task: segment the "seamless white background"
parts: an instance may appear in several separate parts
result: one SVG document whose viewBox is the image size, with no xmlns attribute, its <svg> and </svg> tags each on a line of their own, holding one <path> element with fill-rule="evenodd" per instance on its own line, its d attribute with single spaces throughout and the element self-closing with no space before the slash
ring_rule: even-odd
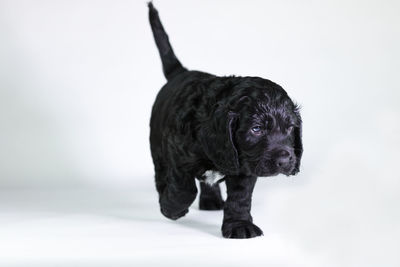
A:
<svg viewBox="0 0 400 267">
<path fill-rule="evenodd" d="M 400 58 L 400 5 L 398 1 L 176 1 L 154 1 L 176 53 L 186 67 L 221 75 L 259 76 L 273 80 L 283 86 L 294 100 L 301 104 L 304 123 L 304 154 L 301 174 L 293 178 L 277 177 L 259 179 L 254 195 L 253 218 L 264 231 L 264 237 L 248 240 L 225 240 L 220 237 L 221 212 L 199 212 L 196 202 L 186 217 L 176 222 L 168 221 L 159 214 L 148 140 L 150 110 L 157 92 L 165 82 L 159 58 L 148 23 L 146 1 L 0 1 L 0 266 L 213 266 L 399 266 L 400 212 L 400 179 L 398 161 L 400 126 L 400 84 L 399 80 Z"/>
</svg>

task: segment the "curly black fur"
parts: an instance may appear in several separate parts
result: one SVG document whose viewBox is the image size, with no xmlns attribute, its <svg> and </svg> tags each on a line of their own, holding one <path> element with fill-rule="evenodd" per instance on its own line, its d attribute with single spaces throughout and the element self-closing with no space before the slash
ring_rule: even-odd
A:
<svg viewBox="0 0 400 267">
<path fill-rule="evenodd" d="M 156 187 L 158 192 L 161 211 L 166 217 L 175 220 L 185 215 L 197 194 L 195 178 L 201 180 L 200 209 L 212 210 L 225 208 L 222 230 L 223 237 L 234 238 L 247 238 L 261 235 L 262 231 L 253 223 L 250 213 L 252 192 L 258 176 L 271 176 L 279 174 L 294 175 L 298 173 L 302 154 L 301 129 L 302 123 L 298 108 L 292 101 L 282 87 L 271 81 L 257 77 L 220 77 L 203 72 L 186 70 L 176 58 L 160 20 L 156 8 L 149 2 L 149 12 L 150 22 L 163 65 L 163 69 L 168 82 L 159 92 L 153 107 L 150 125 L 151 129 L 150 138 L 151 149 L 155 170 Z M 211 185 L 204 183 L 206 170 L 216 172 L 225 176 L 228 197 L 225 204 L 222 200 L 218 183 Z"/>
</svg>

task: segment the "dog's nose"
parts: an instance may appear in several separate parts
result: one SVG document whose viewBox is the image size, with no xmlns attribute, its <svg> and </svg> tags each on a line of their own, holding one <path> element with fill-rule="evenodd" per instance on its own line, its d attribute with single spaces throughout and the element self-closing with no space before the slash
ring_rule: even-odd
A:
<svg viewBox="0 0 400 267">
<path fill-rule="evenodd" d="M 284 169 L 290 167 L 293 162 L 293 154 L 287 150 L 282 150 L 278 152 L 278 155 L 276 160 L 276 164 L 279 168 Z"/>
</svg>

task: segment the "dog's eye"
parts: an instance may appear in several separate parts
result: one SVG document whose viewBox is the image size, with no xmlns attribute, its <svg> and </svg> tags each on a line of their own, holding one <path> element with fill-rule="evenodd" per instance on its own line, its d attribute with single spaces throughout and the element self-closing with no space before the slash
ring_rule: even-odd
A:
<svg viewBox="0 0 400 267">
<path fill-rule="evenodd" d="M 287 131 L 289 134 L 293 131 L 294 127 L 295 126 L 291 126 L 289 127 L 288 127 Z"/>
<path fill-rule="evenodd" d="M 257 135 L 262 133 L 262 130 L 260 126 L 255 126 L 251 128 L 251 131 L 255 134 Z"/>
</svg>

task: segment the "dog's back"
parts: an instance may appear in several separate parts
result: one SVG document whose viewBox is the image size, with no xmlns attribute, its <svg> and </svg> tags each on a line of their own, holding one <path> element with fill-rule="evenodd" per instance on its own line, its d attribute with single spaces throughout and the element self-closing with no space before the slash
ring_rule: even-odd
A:
<svg viewBox="0 0 400 267">
<path fill-rule="evenodd" d="M 191 103 L 186 100 L 191 99 L 196 102 L 193 95 L 198 96 L 204 92 L 195 92 L 202 87 L 192 86 L 194 82 L 198 82 L 215 76 L 203 72 L 195 71 L 190 71 L 182 65 L 176 56 L 169 41 L 168 35 L 165 31 L 160 19 L 157 11 L 151 2 L 148 3 L 149 11 L 149 19 L 155 41 L 161 58 L 163 71 L 164 75 L 168 82 L 162 87 L 157 96 L 152 109 L 152 113 L 150 123 L 150 137 L 151 149 L 153 160 L 156 166 L 160 164 L 158 159 L 162 153 L 162 139 L 166 131 L 178 131 L 177 127 L 182 127 L 182 121 L 175 123 L 172 121 L 180 118 L 179 113 L 183 110 L 189 110 Z"/>
</svg>

